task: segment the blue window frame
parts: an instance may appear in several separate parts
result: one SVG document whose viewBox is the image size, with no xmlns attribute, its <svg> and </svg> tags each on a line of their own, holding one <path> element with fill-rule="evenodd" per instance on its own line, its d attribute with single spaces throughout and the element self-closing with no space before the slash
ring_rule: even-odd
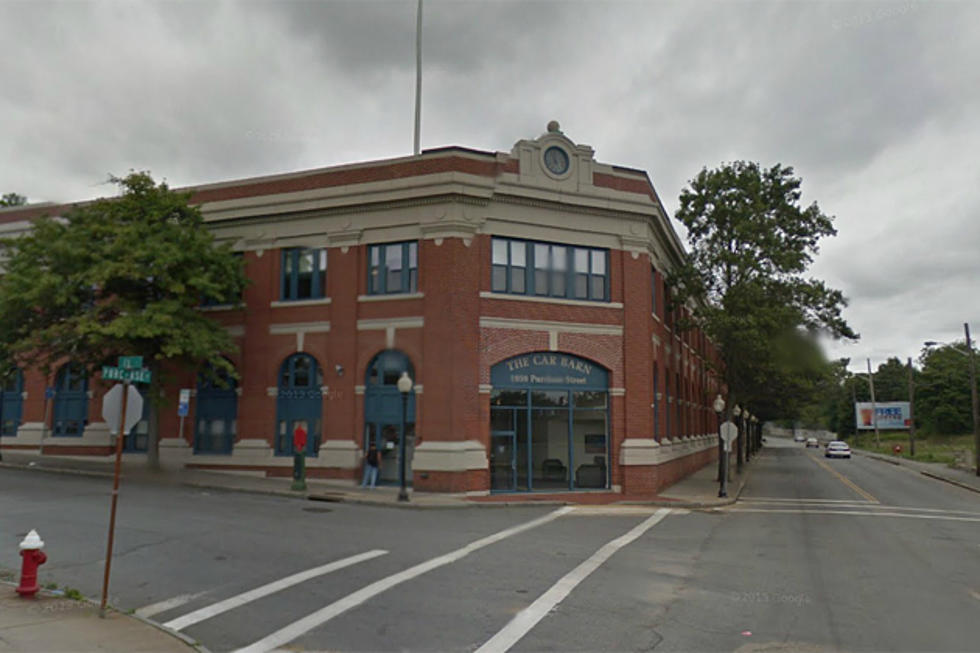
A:
<svg viewBox="0 0 980 653">
<path fill-rule="evenodd" d="M 54 426 L 52 436 L 81 437 L 87 423 L 88 401 L 88 379 L 83 368 L 76 364 L 70 363 L 63 366 L 59 371 L 56 378 L 55 395 L 53 410 Z"/>
<path fill-rule="evenodd" d="M 492 238 L 492 256 L 491 287 L 494 292 L 599 301 L 609 301 L 609 250 L 503 238 Z"/>
<path fill-rule="evenodd" d="M 327 252 L 324 248 L 315 249 L 301 248 L 291 248 L 282 250 L 281 285 L 281 300 L 286 301 L 323 298 L 326 292 Z"/>
<path fill-rule="evenodd" d="M 277 421 L 275 441 L 277 455 L 293 455 L 293 434 L 297 425 L 302 424 L 307 433 L 306 456 L 317 456 L 319 448 L 322 422 L 322 395 L 321 388 L 323 384 L 322 370 L 315 358 L 307 354 L 298 353 L 292 355 L 284 361 L 280 369 L 277 405 Z"/>
<path fill-rule="evenodd" d="M 17 435 L 17 431 L 21 421 L 22 409 L 23 375 L 19 369 L 12 369 L 9 374 L 5 377 L 0 385 L 0 435 L 12 437 Z"/>
<path fill-rule="evenodd" d="M 237 431 L 237 383 L 224 369 L 214 372 L 204 371 L 198 375 L 195 417 L 194 454 L 231 454 Z"/>
<path fill-rule="evenodd" d="M 368 253 L 368 293 L 372 295 L 413 293 L 417 291 L 418 281 L 418 244 L 414 241 L 391 243 L 370 246 Z"/>
</svg>

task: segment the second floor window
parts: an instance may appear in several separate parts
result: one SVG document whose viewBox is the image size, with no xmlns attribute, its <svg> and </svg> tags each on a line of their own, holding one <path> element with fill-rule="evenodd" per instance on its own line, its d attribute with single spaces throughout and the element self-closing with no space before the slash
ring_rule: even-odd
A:
<svg viewBox="0 0 980 653">
<path fill-rule="evenodd" d="M 411 242 L 393 243 L 369 246 L 369 253 L 368 288 L 369 294 L 388 294 L 413 293 L 417 291 L 418 279 L 418 245 L 416 241 Z"/>
<path fill-rule="evenodd" d="M 290 248 L 283 250 L 281 285 L 281 299 L 285 301 L 321 298 L 325 297 L 326 289 L 327 251 L 323 249 Z"/>
<path fill-rule="evenodd" d="M 588 248 L 501 238 L 493 238 L 492 243 L 492 291 L 497 292 L 600 301 L 608 301 L 608 251 L 603 249 Z"/>
</svg>

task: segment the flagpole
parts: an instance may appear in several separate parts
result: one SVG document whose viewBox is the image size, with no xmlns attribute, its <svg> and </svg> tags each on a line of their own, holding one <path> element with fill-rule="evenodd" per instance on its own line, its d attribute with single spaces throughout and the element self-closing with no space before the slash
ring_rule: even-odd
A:
<svg viewBox="0 0 980 653">
<path fill-rule="evenodd" d="M 421 81 L 422 77 L 421 62 L 422 15 L 422 0 L 418 0 L 417 13 L 416 56 L 416 84 L 415 107 L 414 144 L 414 155 L 420 155 L 420 120 L 421 98 Z"/>
</svg>

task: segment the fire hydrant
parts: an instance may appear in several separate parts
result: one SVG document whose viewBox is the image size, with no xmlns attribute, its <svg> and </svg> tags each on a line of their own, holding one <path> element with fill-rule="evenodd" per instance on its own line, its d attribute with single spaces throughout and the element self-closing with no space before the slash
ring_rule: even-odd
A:
<svg viewBox="0 0 980 653">
<path fill-rule="evenodd" d="M 22 557 L 22 566 L 20 583 L 16 590 L 21 596 L 32 597 L 39 591 L 38 578 L 38 567 L 46 562 L 46 554 L 41 550 L 44 544 L 36 530 L 31 530 L 20 544 L 20 553 Z"/>
</svg>

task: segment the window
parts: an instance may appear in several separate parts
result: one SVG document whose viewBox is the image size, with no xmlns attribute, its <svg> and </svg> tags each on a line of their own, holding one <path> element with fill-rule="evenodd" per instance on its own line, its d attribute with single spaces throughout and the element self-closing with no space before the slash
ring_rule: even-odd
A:
<svg viewBox="0 0 980 653">
<path fill-rule="evenodd" d="M 418 264 L 417 259 L 418 247 L 416 242 L 406 242 L 369 246 L 368 292 L 373 295 L 380 294 L 390 294 L 413 293 L 417 291 Z"/>
<path fill-rule="evenodd" d="M 283 250 L 281 281 L 281 299 L 285 301 L 321 298 L 325 297 L 326 287 L 327 253 L 326 249 L 290 248 Z"/>
<path fill-rule="evenodd" d="M 492 269 L 491 288 L 495 292 L 602 301 L 608 301 L 608 250 L 499 238 L 493 238 L 492 243 Z"/>
</svg>

